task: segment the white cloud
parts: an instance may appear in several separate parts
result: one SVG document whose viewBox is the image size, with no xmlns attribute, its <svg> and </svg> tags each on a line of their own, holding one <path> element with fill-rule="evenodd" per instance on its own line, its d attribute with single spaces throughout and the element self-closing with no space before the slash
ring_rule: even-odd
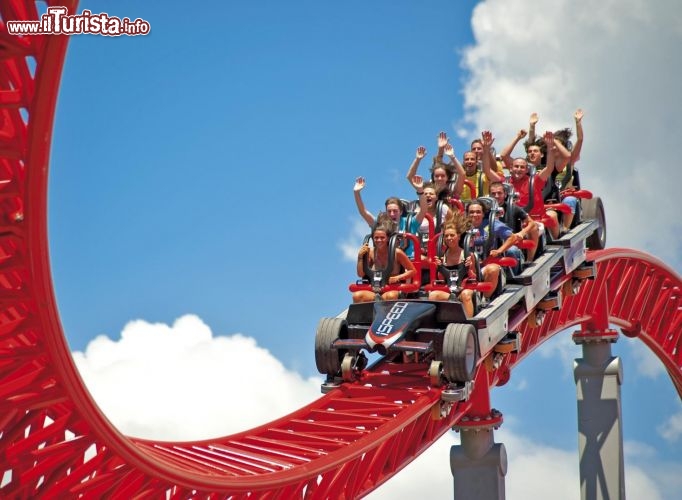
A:
<svg viewBox="0 0 682 500">
<path fill-rule="evenodd" d="M 512 499 L 535 498 L 547 498 L 572 500 L 579 498 L 579 481 L 577 451 L 566 451 L 516 435 L 509 430 L 504 428 L 498 434 L 497 439 L 505 444 L 509 458 L 509 467 L 506 484 L 507 488 L 507 498 Z"/>
<path fill-rule="evenodd" d="M 682 102 L 677 97 L 682 68 L 679 64 L 678 48 L 682 42 L 682 24 L 677 0 L 666 0 L 653 4 L 640 0 L 606 0 L 597 4 L 586 0 L 558 0 L 549 7 L 526 0 L 486 0 L 475 7 L 472 23 L 476 44 L 464 52 L 463 67 L 470 73 L 464 87 L 466 115 L 459 127 L 466 126 L 474 136 L 487 127 L 495 132 L 498 150 L 508 143 L 518 129 L 527 128 L 529 112 L 536 111 L 540 114 L 539 132 L 573 125 L 572 113 L 579 107 L 584 109 L 585 144 L 579 165 L 584 186 L 603 198 L 607 213 L 609 246 L 633 247 L 647 250 L 668 261 L 678 261 L 682 251 L 682 221 L 673 208 L 682 180 L 678 156 L 678 140 L 682 133 Z"/>
<path fill-rule="evenodd" d="M 524 377 L 525 378 L 520 378 L 511 388 L 517 391 L 523 391 L 529 388 L 529 384 L 528 379 Z"/>
<path fill-rule="evenodd" d="M 678 490 L 673 490 L 664 488 L 663 480 L 667 483 L 674 481 L 674 477 L 670 475 L 663 476 L 663 474 L 658 474 L 653 470 L 646 471 L 637 467 L 626 467 L 625 476 L 625 482 L 626 496 L 630 498 L 645 498 L 649 500 L 662 500 L 666 498 L 673 498 Z"/>
<path fill-rule="evenodd" d="M 497 439 L 505 444 L 509 458 L 509 468 L 507 476 L 507 496 L 510 500 L 529 498 L 580 499 L 578 450 L 564 450 L 519 435 L 503 427 L 498 433 Z M 671 491 L 662 488 L 658 481 L 674 481 L 674 474 L 668 472 L 662 473 L 655 481 L 653 477 L 653 468 L 646 470 L 630 461 L 628 457 L 639 458 L 644 446 L 637 447 L 630 443 L 626 443 L 626 450 L 630 450 L 630 454 L 626 453 L 625 470 L 626 491 L 629 498 L 666 499 L 665 491 Z M 656 457 L 654 450 L 652 454 L 646 456 L 653 461 Z"/>
<path fill-rule="evenodd" d="M 682 412 L 670 416 L 666 422 L 658 427 L 658 433 L 667 440 L 673 442 L 679 441 L 682 436 Z"/>
<path fill-rule="evenodd" d="M 453 490 L 453 480 L 450 468 L 450 447 L 459 443 L 459 436 L 451 432 L 439 440 L 424 453 L 386 483 L 370 494 L 365 498 L 375 500 L 387 499 L 398 500 L 410 500 L 428 495 L 434 498 L 451 498 Z"/>
<path fill-rule="evenodd" d="M 338 243 L 338 248 L 341 249 L 343 260 L 355 262 L 357 258 L 359 248 L 362 244 L 363 239 L 370 231 L 368 225 L 364 220 L 357 217 L 349 218 L 349 231 L 345 239 Z"/>
<path fill-rule="evenodd" d="M 680 469 L 680 463 L 662 461 L 656 448 L 646 443 L 626 440 L 624 444 L 624 448 L 626 469 L 625 473 L 626 481 L 626 490 L 628 498 L 677 498 L 682 487 L 682 478 L 679 473 Z"/>
<path fill-rule="evenodd" d="M 661 375 L 665 375 L 666 371 L 664 366 L 658 357 L 641 341 L 637 339 L 627 339 L 627 343 L 630 347 L 633 358 L 635 371 L 636 374 L 651 379 L 658 379 Z"/>
<path fill-rule="evenodd" d="M 546 358 L 558 357 L 561 361 L 562 375 L 572 377 L 573 376 L 574 360 L 582 357 L 582 350 L 573 342 L 571 334 L 576 328 L 571 328 L 555 335 L 541 346 L 537 351 L 539 356 Z"/>
<path fill-rule="evenodd" d="M 649 460 L 654 459 L 656 455 L 656 449 L 652 446 L 646 443 L 636 441 L 624 440 L 624 454 L 626 458 L 630 458 L 630 457 L 634 460 L 642 459 Z"/>
<path fill-rule="evenodd" d="M 102 335 L 91 341 L 84 352 L 74 352 L 74 359 L 88 388 L 99 405 L 115 426 L 127 435 L 164 440 L 189 440 L 226 435 L 270 421 L 302 406 L 318 397 L 321 379 L 304 379 L 296 373 L 288 370 L 266 350 L 258 346 L 254 339 L 238 334 L 227 337 L 213 336 L 209 327 L 193 314 L 180 317 L 172 326 L 139 320 L 128 323 L 116 342 Z"/>
</svg>

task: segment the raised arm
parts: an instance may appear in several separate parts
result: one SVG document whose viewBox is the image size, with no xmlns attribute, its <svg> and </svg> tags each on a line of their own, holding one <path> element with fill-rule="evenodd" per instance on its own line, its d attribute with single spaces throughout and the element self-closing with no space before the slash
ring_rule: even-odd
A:
<svg viewBox="0 0 682 500">
<path fill-rule="evenodd" d="M 535 142 L 536 137 L 536 133 L 535 129 L 537 124 L 539 120 L 538 114 L 534 111 L 530 116 L 529 121 L 528 142 L 531 143 Z"/>
<path fill-rule="evenodd" d="M 504 164 L 507 169 L 511 169 L 512 165 L 512 160 L 511 155 L 518 142 L 527 135 L 526 130 L 522 129 L 517 133 L 517 136 L 502 150 L 501 154 L 502 160 Z"/>
<path fill-rule="evenodd" d="M 362 199 L 361 195 L 361 191 L 365 186 L 365 179 L 362 177 L 358 177 L 355 182 L 354 189 L 354 196 L 356 204 L 358 211 L 361 216 L 367 223 L 371 227 L 373 227 L 375 222 L 375 218 L 373 214 L 367 210 Z"/>
<path fill-rule="evenodd" d="M 443 156 L 445 147 L 448 143 L 448 139 L 446 133 L 442 131 L 438 134 L 437 141 L 437 145 L 438 147 L 436 156 L 439 161 L 442 161 Z"/>
<path fill-rule="evenodd" d="M 582 109 L 577 109 L 574 115 L 575 122 L 576 128 L 577 139 L 572 151 L 570 161 L 573 166 L 580 158 L 580 154 L 583 142 L 583 130 L 582 123 L 583 113 Z"/>
<path fill-rule="evenodd" d="M 414 175 L 411 181 L 412 186 L 415 188 L 419 201 L 419 211 L 415 217 L 418 223 L 421 224 L 428 210 L 426 201 L 426 197 L 424 194 L 424 185 L 423 178 L 418 175 Z M 409 231 L 409 228 L 406 229 Z"/>
<path fill-rule="evenodd" d="M 486 130 L 482 132 L 483 155 L 482 164 L 483 172 L 491 182 L 504 182 L 504 176 L 499 174 L 497 168 L 493 169 L 491 164 L 494 162 L 494 158 L 491 152 L 491 147 L 494 142 L 494 138 L 491 132 Z"/>
<path fill-rule="evenodd" d="M 554 165 L 555 154 L 554 139 L 554 135 L 552 131 L 547 131 L 544 135 L 544 139 L 546 146 L 547 166 Z M 550 168 L 543 168 L 536 174 L 546 182 L 547 182 L 551 175 L 554 169 Z"/>
<path fill-rule="evenodd" d="M 406 179 L 411 183 L 412 178 L 416 173 L 419 165 L 421 161 L 425 156 L 427 152 L 425 146 L 419 146 L 416 150 L 415 157 L 413 161 L 410 166 L 406 175 Z"/>
<path fill-rule="evenodd" d="M 452 165 L 455 167 L 455 172 L 457 176 L 455 183 L 454 190 L 453 194 L 459 198 L 463 189 L 464 181 L 466 177 L 466 173 L 463 167 L 457 158 L 454 149 L 451 144 L 448 143 L 444 149 L 445 154 L 450 157 Z"/>
</svg>

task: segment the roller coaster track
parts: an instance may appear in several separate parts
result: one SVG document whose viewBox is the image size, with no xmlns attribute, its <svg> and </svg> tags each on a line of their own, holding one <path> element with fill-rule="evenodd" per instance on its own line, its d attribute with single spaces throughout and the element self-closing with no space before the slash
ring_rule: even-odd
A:
<svg viewBox="0 0 682 500">
<path fill-rule="evenodd" d="M 587 260 L 596 263 L 596 278 L 585 281 L 575 295 L 566 294 L 560 309 L 548 311 L 541 325 L 533 328 L 524 317 L 508 327 L 520 332 L 520 349 L 503 355 L 491 366 L 479 365 L 472 395 L 465 401 L 443 403 L 440 389 L 430 387 L 426 365 L 383 362 L 362 373 L 359 381 L 343 385 L 288 416 L 239 434 L 196 442 L 156 442 L 125 437 L 112 426 L 89 395 L 75 367 L 60 324 L 50 274 L 47 238 L 47 188 L 49 151 L 56 98 L 67 41 L 64 36 L 8 36 L 4 21 L 37 19 L 38 12 L 33 1 L 7 0 L 0 2 L 0 274 L 0 496 L 7 498 L 37 497 L 136 498 L 166 495 L 170 498 L 239 498 L 257 494 L 259 498 L 354 498 L 366 494 L 398 472 L 455 424 L 499 425 L 502 419 L 489 409 L 489 389 L 507 382 L 514 367 L 547 339 L 571 326 L 582 325 L 581 335 L 601 334 L 611 325 L 619 326 L 624 334 L 641 339 L 664 364 L 678 392 L 682 395 L 682 280 L 673 270 L 649 255 L 632 250 L 614 249 L 587 253 Z M 555 289 L 573 277 L 566 275 L 552 285 Z M 59 1 L 74 12 L 76 1 Z"/>
</svg>

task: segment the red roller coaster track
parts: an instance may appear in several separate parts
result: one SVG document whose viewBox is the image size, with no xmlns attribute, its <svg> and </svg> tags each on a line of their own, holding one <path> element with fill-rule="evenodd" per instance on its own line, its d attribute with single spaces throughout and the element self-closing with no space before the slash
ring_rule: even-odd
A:
<svg viewBox="0 0 682 500">
<path fill-rule="evenodd" d="M 682 279 L 660 261 L 640 252 L 616 249 L 588 253 L 588 260 L 596 262 L 596 278 L 585 282 L 576 295 L 565 297 L 560 310 L 548 312 L 542 325 L 532 329 L 525 320 L 508 327 L 521 331 L 521 349 L 503 356 L 492 370 L 481 365 L 476 374 L 474 393 L 468 400 L 447 405 L 441 402 L 441 389 L 430 388 L 426 366 L 383 363 L 362 374 L 361 383 L 346 384 L 290 415 L 243 433 L 199 442 L 168 443 L 131 439 L 119 433 L 100 412 L 83 383 L 73 363 L 60 323 L 50 276 L 46 228 L 46 204 L 49 149 L 58 85 L 68 38 L 61 36 L 8 36 L 4 23 L 9 20 L 29 20 L 39 18 L 34 1 L 4 0 L 0 5 L 0 308 L 0 497 L 69 496 L 124 498 L 167 495 L 174 497 L 238 498 L 258 493 L 258 498 L 354 498 L 370 492 L 409 463 L 456 423 L 463 425 L 480 416 L 479 424 L 499 424 L 500 417 L 489 409 L 489 388 L 506 383 L 512 368 L 549 337 L 573 325 L 583 324 L 583 335 L 606 330 L 611 323 L 621 327 L 626 335 L 640 338 L 663 362 L 678 392 L 682 395 Z M 77 2 L 59 1 L 73 12 Z"/>
</svg>

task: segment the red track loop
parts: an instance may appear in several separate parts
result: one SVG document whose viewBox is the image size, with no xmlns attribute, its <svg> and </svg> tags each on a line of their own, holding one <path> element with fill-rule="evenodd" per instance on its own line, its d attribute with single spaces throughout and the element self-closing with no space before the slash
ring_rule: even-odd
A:
<svg viewBox="0 0 682 500">
<path fill-rule="evenodd" d="M 359 382 L 347 384 L 286 417 L 240 434 L 193 443 L 165 443 L 126 438 L 113 428 L 92 400 L 74 366 L 60 324 L 50 277 L 46 231 L 47 163 L 56 95 L 66 43 L 66 37 L 11 37 L 0 31 L 0 155 L 0 292 L 0 477 L 5 474 L 0 496 L 6 498 L 84 496 L 88 498 L 125 498 L 147 496 L 237 498 L 251 494 L 260 498 L 353 498 L 371 491 L 405 466 L 470 411 L 477 400 L 486 398 L 488 388 L 508 381 L 511 369 L 545 340 L 573 324 L 603 322 L 603 315 L 649 346 L 667 368 L 676 387 L 682 394 L 682 279 L 662 263 L 644 253 L 626 250 L 606 250 L 588 256 L 597 262 L 597 279 L 585 282 L 577 295 L 566 297 L 560 310 L 548 312 L 540 328 L 510 324 L 522 332 L 521 351 L 504 355 L 494 371 L 487 372 L 483 364 L 478 369 L 474 394 L 468 402 L 452 404 L 442 417 L 439 389 L 429 387 L 426 365 L 384 364 L 364 374 Z M 14 0 L 0 2 L 1 19 L 37 19 L 34 3 Z M 26 56 L 35 58 L 35 79 L 31 76 Z M 75 1 L 59 1 L 73 12 Z M 26 121 L 18 108 L 26 108 Z"/>
</svg>

